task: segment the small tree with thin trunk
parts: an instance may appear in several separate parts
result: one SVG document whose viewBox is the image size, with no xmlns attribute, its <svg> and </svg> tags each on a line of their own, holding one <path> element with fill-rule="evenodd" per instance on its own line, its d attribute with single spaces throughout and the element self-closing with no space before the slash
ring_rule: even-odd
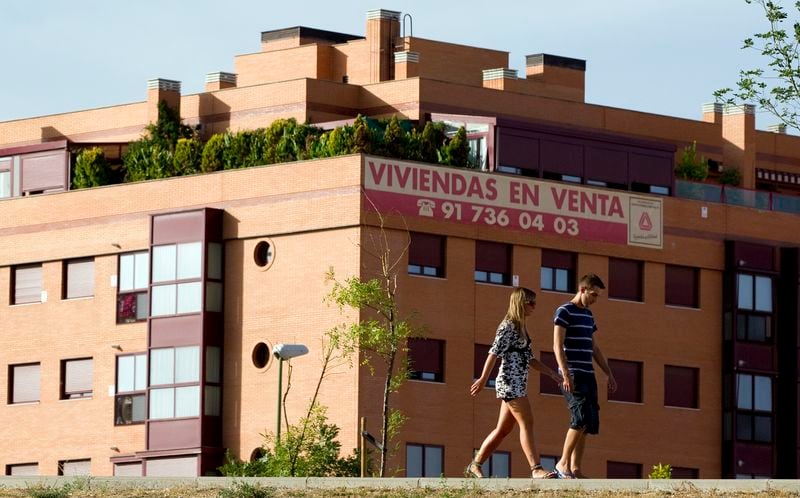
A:
<svg viewBox="0 0 800 498">
<path fill-rule="evenodd" d="M 407 341 L 409 337 L 417 335 L 408 320 L 400 317 L 397 307 L 397 276 L 403 255 L 408 249 L 407 243 L 399 253 L 390 246 L 382 215 L 378 212 L 380 227 L 379 234 L 370 237 L 370 247 L 362 248 L 367 256 L 375 258 L 378 264 L 375 277 L 365 280 L 354 276 L 339 280 L 331 267 L 326 278 L 334 284 L 328 299 L 340 307 L 371 311 L 371 316 L 362 317 L 358 322 L 344 325 L 338 328 L 339 346 L 354 350 L 354 346 L 364 353 L 362 364 L 367 365 L 374 376 L 376 363 L 384 369 L 381 427 L 379 477 L 385 477 L 390 445 L 405 421 L 405 416 L 398 410 L 392 407 L 391 397 L 408 377 Z"/>
</svg>

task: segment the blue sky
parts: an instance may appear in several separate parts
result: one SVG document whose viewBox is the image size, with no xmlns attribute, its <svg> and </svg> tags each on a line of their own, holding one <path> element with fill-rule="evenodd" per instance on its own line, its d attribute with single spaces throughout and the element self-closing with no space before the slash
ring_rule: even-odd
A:
<svg viewBox="0 0 800 498">
<path fill-rule="evenodd" d="M 573 0 L 569 1 L 515 0 L 441 2 L 420 0 L 384 2 L 353 0 L 342 2 L 310 0 L 279 2 L 265 0 L 191 1 L 138 0 L 134 2 L 113 0 L 29 0 L 4 2 L 0 10 L 0 61 L 4 69 L 0 82 L 0 121 L 141 101 L 146 98 L 146 80 L 159 77 L 182 81 L 183 94 L 202 92 L 206 72 L 233 71 L 234 55 L 259 51 L 260 32 L 300 25 L 363 36 L 367 10 L 381 8 L 400 11 L 412 15 L 414 36 L 506 51 L 510 53 L 509 66 L 524 75 L 525 55 L 542 52 L 587 60 L 586 99 L 590 103 L 700 120 L 702 103 L 713 102 L 713 90 L 734 84 L 740 67 L 759 65 L 756 53 L 740 50 L 742 39 L 766 28 L 760 7 L 737 0 Z M 757 114 L 757 128 L 764 129 L 775 121 L 766 113 Z"/>
</svg>

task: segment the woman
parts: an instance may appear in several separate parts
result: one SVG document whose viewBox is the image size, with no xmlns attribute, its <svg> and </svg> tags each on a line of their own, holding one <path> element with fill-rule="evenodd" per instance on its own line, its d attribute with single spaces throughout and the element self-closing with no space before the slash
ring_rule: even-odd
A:
<svg viewBox="0 0 800 498">
<path fill-rule="evenodd" d="M 533 428 L 533 417 L 527 393 L 528 366 L 532 367 L 559 382 L 561 378 L 555 371 L 534 357 L 531 347 L 531 340 L 525 325 L 525 319 L 535 310 L 536 293 L 526 288 L 515 288 L 510 297 L 509 307 L 504 319 L 498 327 L 495 339 L 490 349 L 480 378 L 473 383 L 470 389 L 472 396 L 476 396 L 484 387 L 498 357 L 502 359 L 495 385 L 496 397 L 502 399 L 497 427 L 486 437 L 476 454 L 465 470 L 465 476 L 482 478 L 481 464 L 488 458 L 511 431 L 515 423 L 519 424 L 521 445 L 530 465 L 532 478 L 554 478 L 557 474 L 546 470 L 541 466 L 535 446 Z"/>
</svg>

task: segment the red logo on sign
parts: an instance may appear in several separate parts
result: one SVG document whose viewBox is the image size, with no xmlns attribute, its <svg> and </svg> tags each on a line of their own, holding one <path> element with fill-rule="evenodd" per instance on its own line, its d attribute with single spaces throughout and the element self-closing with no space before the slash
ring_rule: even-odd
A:
<svg viewBox="0 0 800 498">
<path fill-rule="evenodd" d="M 652 222 L 647 212 L 643 212 L 640 218 L 639 223 L 639 228 L 644 231 L 650 231 L 653 227 Z"/>
</svg>

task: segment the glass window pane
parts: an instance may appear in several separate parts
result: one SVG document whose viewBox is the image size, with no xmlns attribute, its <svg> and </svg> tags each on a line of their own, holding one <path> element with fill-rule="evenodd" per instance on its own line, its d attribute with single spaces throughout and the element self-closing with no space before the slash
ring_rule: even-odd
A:
<svg viewBox="0 0 800 498">
<path fill-rule="evenodd" d="M 554 290 L 553 283 L 553 272 L 551 268 L 546 267 L 542 267 L 540 271 L 540 285 L 541 289 Z"/>
<path fill-rule="evenodd" d="M 175 388 L 167 388 L 165 389 L 150 389 L 150 401 L 149 405 L 150 419 L 155 419 L 174 418 L 174 406 Z"/>
<path fill-rule="evenodd" d="M 754 376 L 755 410 L 772 412 L 772 399 L 771 378 L 763 376 Z"/>
<path fill-rule="evenodd" d="M 222 284 L 219 282 L 206 282 L 206 311 L 213 312 L 222 312 Z"/>
<path fill-rule="evenodd" d="M 205 402 L 204 414 L 210 416 L 220 416 L 220 398 L 221 390 L 219 386 L 205 386 L 205 397 L 204 404 Z"/>
<path fill-rule="evenodd" d="M 752 432 L 752 416 L 747 414 L 737 414 L 737 428 L 736 426 L 737 439 L 747 441 L 752 440 L 753 435 Z"/>
<path fill-rule="evenodd" d="M 555 289 L 562 292 L 568 290 L 568 271 L 564 269 L 556 269 L 555 274 L 556 276 Z"/>
<path fill-rule="evenodd" d="M 135 256 L 132 254 L 124 254 L 120 256 L 119 266 L 119 277 L 118 290 L 121 292 L 129 291 L 134 289 L 134 268 Z"/>
<path fill-rule="evenodd" d="M 147 380 L 147 357 L 145 354 L 135 355 L 135 381 L 134 390 L 145 390 L 147 386 L 146 384 Z"/>
<path fill-rule="evenodd" d="M 417 445 L 407 445 L 406 468 L 406 477 L 422 477 L 422 447 Z"/>
<path fill-rule="evenodd" d="M 766 341 L 766 325 L 767 321 L 765 316 L 748 316 L 748 340 L 762 342 Z"/>
<path fill-rule="evenodd" d="M 509 473 L 510 469 L 509 454 L 507 453 L 494 453 L 492 457 L 492 468 L 491 477 L 504 478 L 510 477 Z M 554 467 L 547 467 L 548 469 L 552 469 Z"/>
<path fill-rule="evenodd" d="M 153 282 L 175 281 L 176 277 L 176 245 L 153 246 Z"/>
<path fill-rule="evenodd" d="M 425 466 L 424 473 L 425 477 L 438 477 L 442 475 L 442 448 L 433 446 L 425 446 Z"/>
<path fill-rule="evenodd" d="M 767 416 L 755 416 L 754 423 L 754 440 L 761 442 L 771 442 L 772 440 L 771 417 Z"/>
<path fill-rule="evenodd" d="M 142 320 L 146 319 L 149 315 L 149 296 L 147 292 L 143 292 L 136 295 L 136 316 L 137 320 Z"/>
<path fill-rule="evenodd" d="M 772 280 L 768 277 L 755 277 L 755 309 L 761 311 L 768 312 L 772 312 Z"/>
<path fill-rule="evenodd" d="M 147 289 L 149 282 L 149 253 L 145 250 L 144 252 L 135 253 L 134 288 L 137 289 Z"/>
<path fill-rule="evenodd" d="M 190 417 L 199 416 L 200 398 L 200 386 L 190 386 L 186 387 L 180 387 L 175 389 L 175 417 Z"/>
<path fill-rule="evenodd" d="M 213 346 L 208 346 L 206 349 L 206 359 L 205 378 L 206 382 L 216 383 L 220 382 L 220 370 L 221 348 Z"/>
<path fill-rule="evenodd" d="M 171 348 L 164 348 L 162 349 L 152 349 L 151 354 L 150 379 L 151 385 L 174 384 L 174 354 L 175 350 Z"/>
<path fill-rule="evenodd" d="M 134 377 L 135 373 L 135 358 L 132 356 L 123 356 L 117 358 L 117 392 L 129 392 L 135 390 L 135 381 Z"/>
<path fill-rule="evenodd" d="M 136 422 L 145 421 L 145 395 L 142 395 L 131 396 L 132 404 L 131 421 Z"/>
<path fill-rule="evenodd" d="M 201 277 L 202 261 L 202 246 L 201 242 L 179 244 L 177 247 L 177 279 L 181 280 L 186 279 L 193 279 Z"/>
<path fill-rule="evenodd" d="M 741 309 L 753 309 L 753 277 L 749 275 L 738 274 L 738 307 Z"/>
<path fill-rule="evenodd" d="M 739 314 L 737 317 L 737 340 L 747 340 L 747 315 L 743 314 Z"/>
<path fill-rule="evenodd" d="M 190 313 L 202 311 L 201 303 L 202 297 L 202 282 L 192 282 L 192 283 L 177 284 L 177 313 Z"/>
<path fill-rule="evenodd" d="M 152 286 L 152 303 L 151 310 L 152 316 L 158 316 L 171 315 L 176 313 L 176 284 L 170 285 Z"/>
<path fill-rule="evenodd" d="M 0 174 L 0 198 L 6 198 L 11 196 L 10 171 L 2 171 Z"/>
<path fill-rule="evenodd" d="M 752 376 L 745 374 L 737 374 L 737 390 L 738 394 L 737 405 L 738 409 L 752 409 L 753 405 L 752 394 Z"/>
<path fill-rule="evenodd" d="M 199 382 L 199 346 L 190 346 L 188 347 L 179 347 L 175 348 L 175 383 Z"/>
<path fill-rule="evenodd" d="M 207 278 L 212 279 L 222 279 L 222 245 L 219 243 L 208 243 L 208 253 L 207 274 Z"/>
<path fill-rule="evenodd" d="M 476 270 L 475 273 L 475 278 L 474 276 L 475 281 L 483 282 L 487 282 L 488 280 L 488 276 L 487 272 L 483 271 Z"/>
<path fill-rule="evenodd" d="M 491 283 L 502 284 L 503 282 L 503 274 L 495 272 L 490 272 L 489 274 Z"/>
</svg>

